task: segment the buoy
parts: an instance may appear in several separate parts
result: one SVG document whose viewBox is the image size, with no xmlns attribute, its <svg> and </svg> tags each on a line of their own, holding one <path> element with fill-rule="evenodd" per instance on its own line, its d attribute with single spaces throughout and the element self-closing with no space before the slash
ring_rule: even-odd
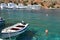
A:
<svg viewBox="0 0 60 40">
<path fill-rule="evenodd" d="M 45 15 L 48 16 L 48 14 Z"/>
</svg>

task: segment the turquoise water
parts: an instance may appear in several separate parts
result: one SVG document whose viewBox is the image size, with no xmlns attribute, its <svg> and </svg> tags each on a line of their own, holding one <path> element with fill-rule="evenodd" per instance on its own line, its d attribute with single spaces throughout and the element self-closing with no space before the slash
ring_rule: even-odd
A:
<svg viewBox="0 0 60 40">
<path fill-rule="evenodd" d="M 51 10 L 41 9 L 37 11 L 35 10 L 22 10 L 18 9 L 14 10 L 8 9 L 3 9 L 5 10 L 0 10 L 0 16 L 4 18 L 5 20 L 5 26 L 4 26 L 0 28 L 5 28 L 6 27 L 14 24 L 18 22 L 22 22 L 20 21 L 23 20 L 28 23 L 29 23 L 29 27 L 27 31 L 15 37 L 12 37 L 11 40 L 60 40 L 60 10 L 59 9 L 55 10 Z M 48 31 L 48 35 L 46 35 L 45 31 L 47 28 L 49 32 Z M 8 39 L 3 39 L 6 40 L 10 40 Z"/>
</svg>

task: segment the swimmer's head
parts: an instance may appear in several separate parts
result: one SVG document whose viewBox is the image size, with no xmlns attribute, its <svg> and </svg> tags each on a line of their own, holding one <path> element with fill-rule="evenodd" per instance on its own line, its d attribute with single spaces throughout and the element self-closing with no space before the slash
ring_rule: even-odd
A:
<svg viewBox="0 0 60 40">
<path fill-rule="evenodd" d="M 47 33 L 48 31 L 46 28 L 45 32 Z"/>
</svg>

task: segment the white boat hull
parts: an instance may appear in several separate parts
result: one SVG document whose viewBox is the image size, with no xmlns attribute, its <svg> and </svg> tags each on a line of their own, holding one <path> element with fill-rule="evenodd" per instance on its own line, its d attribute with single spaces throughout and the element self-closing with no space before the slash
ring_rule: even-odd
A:
<svg viewBox="0 0 60 40">
<path fill-rule="evenodd" d="M 6 28 L 1 31 L 2 37 L 2 38 L 6 38 L 15 36 L 20 34 L 26 31 L 28 27 L 28 24 L 26 24 L 18 23 L 14 25 Z"/>
<path fill-rule="evenodd" d="M 2 33 L 2 38 L 7 38 L 19 35 L 20 34 L 21 34 L 27 30 L 27 28 L 25 29 L 24 30 L 12 33 Z"/>
</svg>

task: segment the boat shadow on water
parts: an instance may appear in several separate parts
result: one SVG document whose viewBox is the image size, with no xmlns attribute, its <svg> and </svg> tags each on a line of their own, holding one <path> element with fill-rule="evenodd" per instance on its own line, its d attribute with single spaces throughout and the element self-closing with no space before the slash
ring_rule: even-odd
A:
<svg viewBox="0 0 60 40">
<path fill-rule="evenodd" d="M 36 31 L 32 31 L 28 30 L 23 33 L 19 35 L 8 38 L 3 38 L 3 40 L 11 40 L 9 39 L 14 40 L 32 40 L 35 35 Z M 36 38 L 34 39 L 36 40 Z"/>
<path fill-rule="evenodd" d="M 29 30 L 21 34 L 16 37 L 16 40 L 32 40 L 35 35 L 36 31 L 31 31 Z"/>
</svg>

